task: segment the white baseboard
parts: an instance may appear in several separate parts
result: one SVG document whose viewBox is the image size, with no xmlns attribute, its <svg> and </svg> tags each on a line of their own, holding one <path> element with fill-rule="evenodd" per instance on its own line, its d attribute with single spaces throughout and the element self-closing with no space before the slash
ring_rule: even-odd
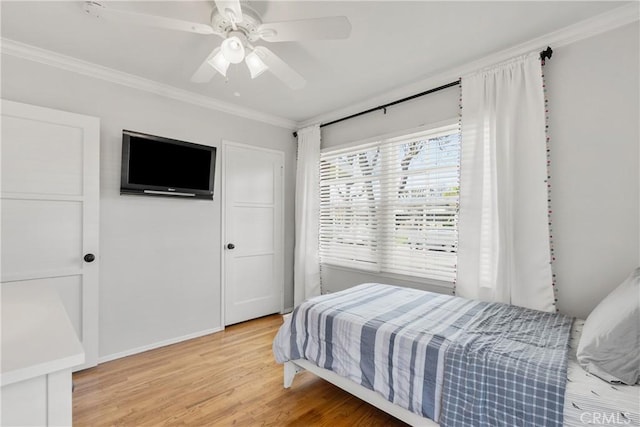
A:
<svg viewBox="0 0 640 427">
<path fill-rule="evenodd" d="M 286 314 L 292 312 L 294 308 L 292 307 L 287 307 L 282 310 L 280 314 Z"/>
<path fill-rule="evenodd" d="M 225 327 L 217 327 L 174 338 L 169 339 L 143 346 L 105 356 L 98 357 L 98 364 L 140 353 L 158 348 L 192 339 L 218 332 L 223 331 Z"/>
</svg>

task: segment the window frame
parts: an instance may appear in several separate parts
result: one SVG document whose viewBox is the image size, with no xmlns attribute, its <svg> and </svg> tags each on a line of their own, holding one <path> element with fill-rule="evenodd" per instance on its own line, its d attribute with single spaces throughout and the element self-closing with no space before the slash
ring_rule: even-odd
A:
<svg viewBox="0 0 640 427">
<path fill-rule="evenodd" d="M 350 151 L 359 148 L 365 149 L 368 147 L 380 147 L 386 144 L 392 144 L 398 141 L 407 140 L 424 133 L 437 132 L 439 128 L 447 128 L 458 127 L 459 134 L 459 119 L 449 119 L 412 128 L 360 140 L 332 146 L 321 149 L 321 155 L 332 154 L 345 150 Z M 388 271 L 383 268 L 385 261 L 379 260 L 377 264 L 378 269 L 369 269 L 350 266 L 343 263 L 321 262 L 321 268 L 328 268 L 336 270 L 340 270 L 372 276 L 381 277 L 420 284 L 427 284 L 449 289 L 455 288 L 456 273 L 451 281 L 430 277 L 424 277 L 405 274 L 392 271 Z M 455 225 L 456 240 L 456 265 L 457 263 L 457 246 L 458 224 L 457 219 Z M 385 249 L 382 249 L 380 257 L 385 257 Z M 381 225 L 380 228 L 389 227 L 388 223 L 387 225 Z M 459 207 L 459 191 L 457 202 Z M 460 164 L 458 162 L 458 173 Z"/>
</svg>

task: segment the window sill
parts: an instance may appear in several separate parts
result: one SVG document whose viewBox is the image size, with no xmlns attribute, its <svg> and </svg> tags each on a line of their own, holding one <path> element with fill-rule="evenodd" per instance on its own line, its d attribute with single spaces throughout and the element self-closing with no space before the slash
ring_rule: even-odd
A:
<svg viewBox="0 0 640 427">
<path fill-rule="evenodd" d="M 345 272 L 361 274 L 376 277 L 386 278 L 410 283 L 418 285 L 433 287 L 438 288 L 442 293 L 451 294 L 455 285 L 450 283 L 433 279 L 421 278 L 393 273 L 383 272 L 377 272 L 331 264 L 321 264 L 321 269 L 326 267 L 335 270 L 345 271 Z"/>
</svg>

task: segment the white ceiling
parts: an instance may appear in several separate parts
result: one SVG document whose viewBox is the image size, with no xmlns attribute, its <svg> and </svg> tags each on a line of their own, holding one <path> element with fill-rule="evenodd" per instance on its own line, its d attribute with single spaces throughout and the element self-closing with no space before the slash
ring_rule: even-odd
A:
<svg viewBox="0 0 640 427">
<path fill-rule="evenodd" d="M 307 79 L 306 88 L 292 91 L 268 72 L 252 81 L 244 64 L 230 66 L 227 80 L 217 74 L 209 84 L 190 83 L 190 77 L 211 50 L 222 42 L 218 36 L 207 36 L 139 26 L 113 21 L 95 19 L 83 13 L 82 2 L 56 1 L 1 1 L 1 33 L 4 37 L 153 80 L 213 98 L 299 122 L 354 104 L 396 88 L 410 84 L 556 30 L 620 6 L 626 2 L 604 1 L 500 2 L 416 1 L 341 1 L 249 1 L 249 5 L 262 15 L 263 22 L 269 22 L 338 15 L 348 16 L 353 31 L 349 40 L 273 43 L 259 42 L 266 45 Z M 207 23 L 213 7 L 213 2 L 183 1 L 168 2 L 128 1 L 113 1 L 104 3 L 110 7 Z"/>
</svg>

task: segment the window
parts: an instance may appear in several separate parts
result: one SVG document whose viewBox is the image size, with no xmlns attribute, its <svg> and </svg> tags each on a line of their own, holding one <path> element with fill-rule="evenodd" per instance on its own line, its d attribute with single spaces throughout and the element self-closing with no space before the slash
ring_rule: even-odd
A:
<svg viewBox="0 0 640 427">
<path fill-rule="evenodd" d="M 457 225 L 459 192 L 460 136 L 457 124 L 396 138 L 322 153 L 320 161 L 320 253 L 321 263 L 377 272 L 394 273 L 408 276 L 433 279 L 453 283 L 455 279 L 457 256 Z"/>
</svg>

